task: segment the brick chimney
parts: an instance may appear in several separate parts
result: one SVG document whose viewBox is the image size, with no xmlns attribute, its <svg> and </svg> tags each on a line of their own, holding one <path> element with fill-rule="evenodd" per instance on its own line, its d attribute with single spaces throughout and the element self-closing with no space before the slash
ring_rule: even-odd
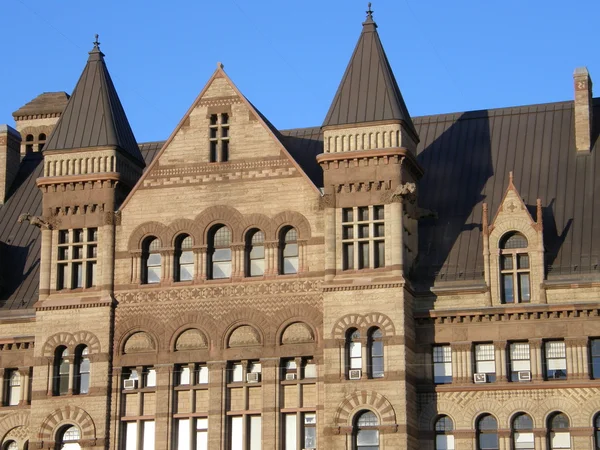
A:
<svg viewBox="0 0 600 450">
<path fill-rule="evenodd" d="M 10 187 L 16 176 L 19 169 L 20 161 L 20 151 L 21 135 L 14 129 L 7 125 L 0 125 L 0 205 L 4 204 Z"/>
<path fill-rule="evenodd" d="M 590 152 L 591 148 L 592 120 L 592 81 L 586 67 L 580 67 L 575 69 L 573 76 L 574 81 L 575 99 L 574 103 L 575 119 L 575 140 L 577 152 Z"/>
</svg>

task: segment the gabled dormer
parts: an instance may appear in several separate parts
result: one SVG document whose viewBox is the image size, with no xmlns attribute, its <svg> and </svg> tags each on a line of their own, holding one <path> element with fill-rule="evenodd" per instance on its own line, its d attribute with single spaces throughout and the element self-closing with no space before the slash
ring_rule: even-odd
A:
<svg viewBox="0 0 600 450">
<path fill-rule="evenodd" d="M 542 209 L 540 198 L 536 202 L 536 221 L 531 215 L 513 182 L 513 175 L 510 171 L 509 183 L 499 208 L 489 226 L 487 204 L 483 205 L 483 244 L 486 281 L 489 288 L 491 305 L 505 304 L 514 305 L 521 303 L 546 303 L 545 292 L 542 287 L 544 279 L 544 255 Z"/>
<path fill-rule="evenodd" d="M 325 204 L 333 210 L 328 212 L 328 236 L 327 279 L 335 275 L 361 277 L 373 270 L 392 273 L 396 276 L 405 275 L 416 258 L 417 246 L 418 184 L 422 171 L 416 159 L 416 149 L 419 139 L 378 34 L 370 6 L 358 41 L 323 124 L 324 152 L 317 159 L 324 172 L 324 186 Z"/>
</svg>

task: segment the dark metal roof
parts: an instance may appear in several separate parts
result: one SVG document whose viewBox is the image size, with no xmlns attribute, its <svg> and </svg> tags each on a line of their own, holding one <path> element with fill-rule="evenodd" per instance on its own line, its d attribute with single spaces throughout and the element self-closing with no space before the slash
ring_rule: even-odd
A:
<svg viewBox="0 0 600 450">
<path fill-rule="evenodd" d="M 12 116 L 16 119 L 20 117 L 27 116 L 47 114 L 57 114 L 62 113 L 69 100 L 69 95 L 65 92 L 44 92 L 14 112 Z"/>
<path fill-rule="evenodd" d="M 375 24 L 369 14 L 365 22 L 359 39 L 323 124 L 323 126 L 346 125 L 357 123 L 390 120 L 400 120 L 418 138 L 411 118 L 380 40 Z"/>
<path fill-rule="evenodd" d="M 471 283 L 483 281 L 483 264 L 481 231 L 483 202 L 488 202 L 491 219 L 495 213 L 507 188 L 509 171 L 514 171 L 514 182 L 525 202 L 535 216 L 536 198 L 542 199 L 545 249 L 548 279 L 580 279 L 600 274 L 600 188 L 595 182 L 596 173 L 600 173 L 600 146 L 596 143 L 590 154 L 578 157 L 574 144 L 573 101 L 547 104 L 421 117 L 415 118 L 415 125 L 421 139 L 418 149 L 418 160 L 426 172 L 420 183 L 419 202 L 421 207 L 436 211 L 438 218 L 421 220 L 419 227 L 419 259 L 413 274 L 417 284 L 427 286 L 446 281 Z M 0 206 L 0 263 L 1 277 L 0 310 L 30 308 L 37 299 L 39 252 L 39 229 L 27 224 L 17 224 L 17 218 L 22 213 L 41 214 L 41 194 L 35 183 L 43 168 L 38 153 L 25 158 L 4 206 Z M 279 131 L 284 145 L 317 186 L 322 186 L 322 176 L 314 156 L 322 152 L 322 137 L 319 127 Z M 164 142 L 153 142 L 139 145 L 147 165 L 155 157 Z M 594 99 L 594 142 L 600 129 L 600 99 Z"/>
<path fill-rule="evenodd" d="M 68 103 L 58 123 L 43 150 L 64 150 L 106 146 L 117 147 L 127 153 L 135 160 L 143 162 L 142 156 L 106 66 L 103 54 L 96 45 L 89 55 L 88 61 Z"/>
</svg>

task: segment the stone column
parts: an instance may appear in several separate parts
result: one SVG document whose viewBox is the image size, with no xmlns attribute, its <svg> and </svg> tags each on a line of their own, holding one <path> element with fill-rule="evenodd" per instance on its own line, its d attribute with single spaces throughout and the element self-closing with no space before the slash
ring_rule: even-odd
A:
<svg viewBox="0 0 600 450">
<path fill-rule="evenodd" d="M 532 376 L 532 381 L 542 381 L 544 377 L 542 366 L 542 338 L 533 338 L 529 339 L 530 353 L 530 360 Z"/>
<path fill-rule="evenodd" d="M 534 434 L 535 449 L 546 450 L 547 448 L 546 430 L 543 428 L 537 428 L 533 430 Z"/>
<path fill-rule="evenodd" d="M 495 355 L 495 359 L 497 382 L 508 382 L 507 372 L 506 355 L 506 351 L 507 341 L 494 341 Z"/>
<path fill-rule="evenodd" d="M 567 373 L 568 379 L 574 379 L 576 380 L 589 378 L 588 374 L 587 355 L 587 337 L 572 337 L 565 339 L 567 362 Z"/>
<path fill-rule="evenodd" d="M 403 209 L 403 204 L 399 201 L 395 201 L 389 204 L 390 218 L 391 234 L 389 247 L 391 255 L 391 260 L 392 274 L 395 276 L 403 276 L 404 258 L 404 229 L 402 209 Z M 386 216 L 386 222 L 388 221 Z"/>
<path fill-rule="evenodd" d="M 298 241 L 299 258 L 299 262 L 298 273 L 302 273 L 306 271 L 307 269 L 306 249 L 307 245 L 307 241 L 305 240 L 300 240 L 302 241 Z"/>
<path fill-rule="evenodd" d="M 173 391 L 173 374 L 174 366 L 170 364 L 155 366 L 156 374 L 156 386 L 155 390 L 156 394 L 155 421 L 155 433 L 156 449 L 161 448 L 166 449 L 170 440 L 172 422 L 169 418 L 172 412 L 171 410 Z"/>
<path fill-rule="evenodd" d="M 102 298 L 107 299 L 112 298 L 114 287 L 115 242 L 115 227 L 116 217 L 114 212 L 105 213 L 105 225 L 100 228 L 99 233 L 99 240 L 97 250 L 101 266 L 99 268 L 103 279 L 95 281 L 100 285 L 102 290 Z"/>
<path fill-rule="evenodd" d="M 40 280 L 40 298 L 49 295 L 51 287 L 51 274 L 53 238 L 53 231 L 46 227 L 42 227 L 41 231 L 42 239 L 41 243 L 40 266 L 39 276 Z"/>
<path fill-rule="evenodd" d="M 68 394 L 71 395 L 74 393 L 74 368 L 75 370 L 74 363 L 74 355 L 70 354 L 68 355 L 69 369 L 68 390 Z"/>
<path fill-rule="evenodd" d="M 452 350 L 452 357 L 453 379 L 453 383 L 471 383 L 472 371 L 470 367 L 471 363 L 471 342 L 457 342 L 451 344 Z"/>
<path fill-rule="evenodd" d="M 337 234 L 336 215 L 338 211 L 333 204 L 325 208 L 324 215 L 325 249 L 325 281 L 331 281 L 335 277 L 337 257 L 336 252 L 337 239 L 336 238 Z"/>
<path fill-rule="evenodd" d="M 207 261 L 206 256 L 207 250 L 207 246 L 200 246 L 194 248 L 194 252 L 196 260 L 196 264 L 195 281 L 198 282 L 202 282 L 206 280 L 206 273 L 207 275 L 206 264 Z"/>
<path fill-rule="evenodd" d="M 141 265 L 142 261 L 142 250 L 135 250 L 131 251 L 132 263 L 132 275 L 131 280 L 133 284 L 141 284 L 141 277 L 142 269 Z"/>
<path fill-rule="evenodd" d="M 244 256 L 245 244 L 232 244 L 230 248 L 232 253 L 232 268 L 231 279 L 239 279 L 244 277 Z"/>
<path fill-rule="evenodd" d="M 29 402 L 29 381 L 30 367 L 20 367 L 18 370 L 20 377 L 20 381 L 21 385 L 20 394 L 19 405 L 27 405 Z M 0 383 L 1 385 L 5 383 Z"/>
<path fill-rule="evenodd" d="M 278 383 L 278 358 L 265 358 L 260 360 L 262 376 L 262 403 L 261 418 L 263 448 L 279 448 L 278 443 L 279 418 L 277 401 Z"/>
<path fill-rule="evenodd" d="M 225 398 L 227 397 L 227 390 L 226 386 L 227 380 L 227 376 L 226 372 L 227 364 L 225 361 L 208 362 L 210 384 L 209 385 L 209 411 L 208 448 L 217 450 L 224 448 L 222 443 L 225 442 L 226 424 Z"/>
</svg>

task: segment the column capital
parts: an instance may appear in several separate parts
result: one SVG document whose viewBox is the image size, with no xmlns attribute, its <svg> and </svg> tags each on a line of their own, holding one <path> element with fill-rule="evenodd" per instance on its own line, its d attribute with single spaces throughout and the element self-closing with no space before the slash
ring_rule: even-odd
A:
<svg viewBox="0 0 600 450">
<path fill-rule="evenodd" d="M 531 349 L 541 349 L 543 342 L 542 338 L 530 338 L 528 341 L 529 344 Z"/>
</svg>

